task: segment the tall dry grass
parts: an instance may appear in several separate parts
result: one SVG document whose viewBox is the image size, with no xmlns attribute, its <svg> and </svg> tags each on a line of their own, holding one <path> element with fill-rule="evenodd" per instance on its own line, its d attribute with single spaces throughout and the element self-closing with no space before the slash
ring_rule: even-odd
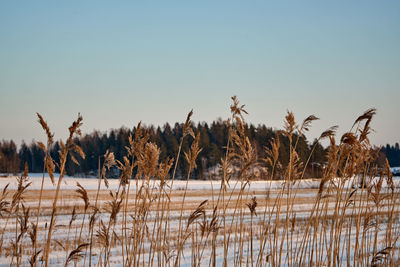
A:
<svg viewBox="0 0 400 267">
<path fill-rule="evenodd" d="M 84 160 L 85 156 L 73 137 L 80 134 L 81 116 L 69 127 L 69 137 L 65 143 L 61 142 L 60 161 L 55 163 L 48 152 L 53 143 L 53 134 L 41 115 L 37 114 L 39 121 L 47 136 L 47 145 L 39 143 L 45 153 L 43 174 L 36 209 L 25 207 L 25 195 L 30 185 L 27 168 L 17 179 L 17 190 L 3 188 L 0 200 L 1 229 L 0 256 L 11 265 L 49 266 L 54 265 L 112 266 L 116 264 L 124 266 L 179 266 L 185 263 L 195 266 L 243 266 L 398 266 L 399 210 L 399 191 L 394 182 L 387 161 L 385 168 L 378 168 L 376 161 L 376 149 L 369 143 L 370 125 L 376 110 L 369 109 L 356 119 L 353 126 L 336 142 L 336 125 L 321 133 L 318 141 L 329 139 L 327 162 L 310 208 L 302 210 L 298 208 L 303 190 L 301 184 L 315 146 L 305 162 L 301 161 L 297 151 L 298 141 L 318 118 L 312 114 L 298 124 L 293 113 L 288 111 L 284 121 L 284 127 L 265 150 L 265 158 L 257 158 L 257 152 L 245 132 L 245 106 L 241 105 L 237 97 L 232 97 L 231 116 L 226 122 L 229 126 L 229 133 L 224 156 L 221 160 L 221 179 L 219 188 L 215 188 L 210 195 L 189 208 L 186 202 L 191 175 L 197 165 L 197 158 L 202 149 L 199 145 L 200 135 L 191 129 L 192 111 L 188 114 L 176 158 L 160 162 L 160 150 L 157 145 L 149 141 L 149 135 L 139 124 L 134 135 L 129 137 L 129 144 L 122 162 L 115 160 L 113 153 L 108 151 L 99 160 L 97 190 L 92 194 L 78 183 L 74 195 L 81 202 L 67 213 L 58 214 L 58 206 L 67 157 L 80 164 L 73 154 L 79 154 Z M 268 167 L 270 182 L 266 182 L 262 198 L 251 190 L 253 168 L 258 166 Z M 176 193 L 173 189 L 177 167 L 182 153 L 189 167 L 186 176 L 184 189 Z M 50 209 L 43 209 L 45 171 L 55 187 Z M 119 186 L 114 190 L 109 189 L 107 170 L 114 166 L 120 169 Z M 280 141 L 283 137 L 289 139 L 289 151 L 287 168 L 279 162 Z M 54 232 L 61 226 L 57 224 L 57 218 L 68 215 L 70 221 L 64 227 L 65 239 L 54 238 Z M 281 188 L 277 190 L 272 188 L 272 181 L 278 171 L 284 175 Z M 187 139 L 192 143 L 189 151 L 182 151 L 182 143 Z M 51 258 L 52 251 L 61 251 L 64 257 Z M 60 173 L 57 182 L 53 179 L 56 166 Z M 107 197 L 100 195 L 105 191 L 109 192 Z M 177 206 L 175 202 L 178 194 L 180 199 Z"/>
</svg>

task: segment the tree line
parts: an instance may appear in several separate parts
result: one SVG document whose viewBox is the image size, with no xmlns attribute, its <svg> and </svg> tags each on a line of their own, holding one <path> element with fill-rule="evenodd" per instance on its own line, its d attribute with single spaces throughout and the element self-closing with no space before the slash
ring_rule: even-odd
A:
<svg viewBox="0 0 400 267">
<path fill-rule="evenodd" d="M 108 132 L 96 131 L 86 134 L 75 140 L 87 157 L 77 165 L 69 158 L 66 165 L 66 171 L 68 175 L 96 176 L 99 164 L 107 150 L 114 153 L 116 159 L 122 161 L 126 151 L 125 147 L 129 144 L 129 136 L 135 134 L 136 126 L 131 129 L 122 127 Z M 202 150 L 197 159 L 197 168 L 193 174 L 193 178 L 206 179 L 210 169 L 218 165 L 223 157 L 226 150 L 229 128 L 227 122 L 220 119 L 209 124 L 205 123 L 192 124 L 193 131 L 200 134 L 200 146 Z M 40 147 L 37 142 L 33 141 L 29 144 L 23 142 L 19 148 L 13 141 L 2 140 L 0 144 L 0 173 L 16 173 L 21 171 L 26 162 L 30 172 L 39 173 L 43 171 L 44 152 Z M 278 131 L 264 125 L 245 124 L 245 132 L 256 151 L 260 167 L 266 166 L 262 159 L 266 159 L 266 148 L 271 148 L 271 141 L 279 135 L 280 142 L 279 153 L 279 161 L 283 169 L 287 166 L 289 155 L 289 140 L 284 135 L 280 135 Z M 183 134 L 183 124 L 176 123 L 172 126 L 167 123 L 163 127 L 141 126 L 148 133 L 150 141 L 156 143 L 160 150 L 160 161 L 169 158 L 176 158 L 178 151 L 178 146 Z M 306 162 L 313 147 L 315 147 L 305 173 L 305 177 L 320 177 L 322 173 L 322 168 L 326 162 L 326 156 L 327 148 L 325 148 L 315 140 L 309 143 L 304 136 L 298 136 L 297 152 L 301 161 Z M 400 166 L 400 153 L 399 144 L 397 143 L 393 146 L 387 145 L 379 152 L 387 157 L 391 166 Z M 59 158 L 60 142 L 55 142 L 49 151 L 52 157 L 57 163 Z M 185 160 L 178 161 L 177 172 L 178 177 L 187 172 L 188 165 Z M 183 141 L 182 151 L 188 151 L 192 141 L 188 138 Z M 114 170 L 116 177 L 119 171 Z M 276 178 L 280 179 L 278 171 Z"/>
<path fill-rule="evenodd" d="M 396 167 L 400 167 L 400 150 L 399 143 L 395 143 L 394 147 L 388 144 L 386 146 L 382 147 L 381 151 L 385 154 L 389 162 L 390 166 Z"/>
</svg>

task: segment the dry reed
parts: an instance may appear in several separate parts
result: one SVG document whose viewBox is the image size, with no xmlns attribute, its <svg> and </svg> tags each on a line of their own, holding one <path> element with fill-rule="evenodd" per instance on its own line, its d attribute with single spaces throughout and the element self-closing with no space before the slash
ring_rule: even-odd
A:
<svg viewBox="0 0 400 267">
<path fill-rule="evenodd" d="M 293 112 L 287 111 L 283 128 L 265 149 L 265 158 L 257 159 L 257 150 L 246 133 L 245 110 L 236 97 L 232 97 L 231 116 L 226 122 L 229 130 L 224 156 L 221 160 L 220 188 L 211 190 L 211 199 L 191 202 L 187 198 L 193 194 L 189 189 L 191 175 L 197 166 L 200 149 L 200 134 L 195 134 L 191 128 L 192 110 L 187 116 L 176 157 L 160 162 L 160 148 L 150 141 L 149 134 L 138 124 L 135 134 L 130 137 L 122 162 L 115 160 L 113 152 L 108 151 L 99 159 L 97 189 L 92 193 L 77 182 L 75 193 L 81 204 L 68 208 L 64 215 L 70 216 L 65 225 L 57 224 L 60 193 L 67 157 L 79 165 L 75 155 L 85 158 L 83 151 L 74 141 L 75 136 L 80 134 L 81 116 L 69 127 L 69 136 L 65 144 L 60 141 L 60 162 L 54 162 L 49 153 L 54 137 L 42 116 L 37 114 L 40 123 L 46 134 L 48 144 L 39 143 L 44 152 L 44 167 L 37 209 L 30 209 L 24 202 L 31 183 L 27 176 L 28 170 L 16 178 L 17 189 L 11 191 L 5 186 L 0 197 L 0 218 L 2 222 L 0 246 L 0 256 L 9 259 L 10 265 L 52 265 L 51 251 L 62 249 L 65 258 L 59 260 L 63 265 L 110 266 L 117 264 L 124 266 L 179 266 L 186 262 L 196 266 L 206 265 L 289 266 L 398 266 L 398 240 L 400 235 L 399 212 L 399 192 L 387 161 L 383 168 L 378 168 L 375 149 L 369 142 L 371 122 L 376 113 L 376 109 L 369 109 L 356 119 L 350 130 L 342 135 L 338 144 L 335 137 L 337 126 L 333 126 L 322 133 L 303 162 L 297 152 L 300 140 L 318 118 L 311 114 L 298 125 Z M 313 189 L 309 207 L 301 209 L 302 189 L 300 185 L 318 142 L 328 138 L 330 142 L 327 154 L 327 161 L 318 188 Z M 181 192 L 173 189 L 184 140 L 189 136 L 193 137 L 190 149 L 182 152 L 188 166 L 185 184 Z M 261 166 L 268 168 L 268 178 L 261 196 L 251 190 L 253 169 Z M 45 173 L 49 174 L 51 182 L 56 186 L 50 210 L 43 206 Z M 116 191 L 110 190 L 106 172 L 114 165 L 120 170 L 119 184 Z M 288 141 L 287 165 L 280 163 L 283 139 Z M 278 190 L 271 188 L 277 175 L 283 176 L 282 187 Z M 64 239 L 53 238 L 54 231 L 66 231 Z M 60 173 L 57 183 L 54 178 L 56 165 Z"/>
</svg>

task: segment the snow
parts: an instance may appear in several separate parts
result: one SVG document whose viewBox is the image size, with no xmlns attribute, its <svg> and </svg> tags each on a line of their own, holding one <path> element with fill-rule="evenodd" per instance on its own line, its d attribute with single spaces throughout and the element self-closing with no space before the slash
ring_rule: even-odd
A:
<svg viewBox="0 0 400 267">
<path fill-rule="evenodd" d="M 314 205 L 314 198 L 320 185 L 320 179 L 304 179 L 291 185 L 295 190 L 296 198 L 306 198 L 308 202 L 294 202 L 293 211 L 298 219 L 307 219 Z M 210 181 L 190 180 L 188 184 L 188 190 L 191 191 L 185 199 L 186 204 L 192 202 L 195 207 L 205 199 L 211 200 L 211 190 L 218 192 L 221 185 L 220 181 Z M 246 195 L 242 197 L 247 201 L 250 197 L 255 196 L 260 200 L 264 200 L 267 190 L 271 190 L 269 196 L 273 201 L 280 192 L 285 181 L 251 181 L 246 188 Z M 73 233 L 68 237 L 66 230 L 71 217 L 71 214 L 58 214 L 56 221 L 60 228 L 56 229 L 55 239 L 64 241 L 68 238 L 73 241 L 75 232 L 82 222 L 83 215 L 79 214 L 77 219 L 73 224 Z M 97 178 L 85 178 L 63 177 L 61 190 L 73 190 L 77 189 L 76 183 L 79 182 L 86 190 L 97 190 L 98 182 Z M 183 196 L 178 192 L 183 192 L 187 181 L 175 180 L 171 188 L 176 194 L 171 197 L 173 203 L 179 203 Z M 63 266 L 65 259 L 65 252 L 60 250 L 53 250 L 50 256 L 52 265 L 57 266 Z M 42 174 L 28 174 L 28 181 L 32 183 L 28 190 L 40 190 L 42 178 Z M 120 246 L 111 249 L 110 263 L 114 266 L 122 266 Z M 17 182 L 15 176 L 0 178 L 0 190 L 8 184 L 10 189 L 17 189 Z M 180 210 L 170 210 L 169 219 L 172 231 L 176 231 L 178 227 L 178 220 L 180 216 Z M 50 221 L 50 216 L 40 216 L 38 242 L 45 241 L 44 225 Z M 189 240 L 184 249 L 184 256 L 181 266 L 191 266 L 191 245 Z M 255 227 L 263 223 L 265 207 L 261 206 L 256 209 L 258 215 L 254 217 L 253 223 Z M 229 184 L 226 199 L 230 199 L 230 192 L 239 191 L 242 181 L 231 180 Z M 230 207 L 226 211 L 226 222 L 233 225 L 239 220 L 238 215 L 233 219 L 234 209 Z M 4 238 L 7 243 L 14 238 L 15 224 L 9 223 Z M 351 189 L 360 184 L 358 178 L 345 179 L 344 185 L 345 189 Z M 58 203 L 62 205 L 71 206 L 77 203 L 82 204 L 80 199 L 75 199 L 70 197 Z M 227 258 L 229 263 L 233 263 L 237 256 L 235 247 L 231 244 Z M 223 248 L 218 245 L 216 253 L 217 265 L 221 265 L 223 260 Z M 55 190 L 56 186 L 51 183 L 50 178 L 46 175 L 44 181 L 44 190 Z M 157 211 L 149 211 L 147 226 L 152 229 Z M 202 265 L 208 265 L 211 251 L 206 248 L 202 260 Z M 119 179 L 109 179 L 110 190 L 118 189 Z M 10 257 L 0 256 L 0 266 L 9 266 Z M 260 248 L 260 239 L 254 239 L 254 254 L 256 258 Z M 294 240 L 301 240 L 303 233 L 298 227 L 293 236 Z M 245 227 L 249 228 L 250 218 L 249 212 L 246 208 L 244 221 Z M 287 205 L 281 208 L 280 220 L 285 222 Z M 345 225 L 342 237 L 343 248 L 347 246 L 346 233 L 348 229 Z M 37 207 L 37 202 L 33 199 L 27 199 L 25 205 L 31 207 Z M 327 215 L 333 214 L 335 201 L 329 202 Z M 345 213 L 351 215 L 359 206 L 355 205 L 348 207 Z M 269 206 L 266 216 L 274 221 L 277 215 L 274 211 L 270 214 Z M 395 188 L 400 188 L 400 177 L 393 177 Z M 183 212 L 184 222 L 193 210 L 187 209 Z M 379 232 L 379 240 L 384 240 L 385 225 Z M 43 207 L 50 207 L 53 200 L 43 200 Z M 212 204 L 205 209 L 209 220 L 212 211 Z M 283 247 L 283 255 L 290 251 L 285 240 Z M 101 219 L 107 221 L 110 215 L 106 213 L 100 213 Z M 150 180 L 150 186 L 159 186 L 159 180 Z M 131 183 L 132 192 L 137 187 L 134 179 Z M 121 234 L 121 224 L 116 227 L 117 234 Z M 353 230 L 350 239 L 354 244 L 355 235 Z M 383 188 L 388 188 L 385 178 L 382 184 Z M 122 214 L 119 214 L 117 219 L 118 223 L 122 221 Z M 339 265 L 345 266 L 346 261 L 344 257 Z M 251 252 L 244 248 L 243 252 L 246 256 Z M 245 230 L 244 236 L 249 239 L 249 232 Z M 339 183 L 339 178 L 331 180 L 335 184 Z M 84 238 L 88 234 L 85 226 L 83 234 Z M 375 178 L 371 182 L 376 184 L 379 178 Z M 216 239 L 222 241 L 223 236 L 219 235 Z M 148 254 L 144 253 L 142 257 L 147 260 Z M 381 206 L 380 211 L 386 210 L 385 206 Z M 27 259 L 25 255 L 22 261 L 26 263 Z M 93 256 L 92 261 L 97 262 L 97 258 Z M 103 181 L 100 188 L 105 189 Z M 171 185 L 172 181 L 168 181 L 167 185 Z M 266 256 L 268 247 L 266 246 L 265 250 Z M 144 181 L 138 181 L 140 185 Z M 0 223 L 4 225 L 4 219 Z M 279 233 L 283 229 L 277 229 Z M 150 245 L 146 242 L 145 247 Z M 286 194 L 281 197 L 286 198 Z M 102 203 L 106 202 L 103 198 Z M 86 223 L 88 218 L 86 215 Z"/>
<path fill-rule="evenodd" d="M 400 167 L 394 167 L 390 168 L 391 171 L 393 175 L 400 176 Z"/>
<path fill-rule="evenodd" d="M 62 180 L 61 188 L 64 190 L 73 190 L 77 189 L 77 181 L 87 190 L 97 190 L 98 184 L 98 178 L 78 178 L 65 176 Z M 221 184 L 221 180 L 190 180 L 188 184 L 188 190 L 212 190 L 219 191 Z M 263 190 L 268 189 L 277 190 L 282 188 L 284 181 L 275 180 L 273 181 L 252 181 L 247 186 L 249 186 L 249 190 Z M 319 188 L 321 180 L 319 179 L 303 179 L 294 183 L 293 188 L 302 189 L 315 189 Z M 28 176 L 29 182 L 33 182 L 32 183 L 27 190 L 40 190 L 42 178 L 42 174 L 30 173 Z M 9 189 L 17 189 L 17 183 L 16 176 L 0 177 L 0 188 L 4 188 L 9 183 Z M 49 190 L 56 189 L 56 185 L 58 181 L 58 175 L 55 173 L 55 185 L 52 184 L 48 175 L 45 175 L 44 182 L 44 189 Z M 175 191 L 184 190 L 187 182 L 183 180 L 174 180 L 172 188 Z M 357 178 L 346 179 L 344 188 L 353 188 L 359 183 Z M 231 180 L 227 187 L 232 190 L 240 190 L 241 181 Z M 119 179 L 108 179 L 109 185 L 109 189 L 116 190 L 119 185 Z M 395 187 L 400 187 L 400 177 L 393 177 Z M 159 180 L 150 180 L 150 186 L 159 186 Z M 131 190 L 136 189 L 136 180 L 131 180 Z M 386 178 L 383 182 L 383 187 L 387 187 Z M 171 180 L 167 181 L 167 185 L 170 186 L 172 182 Z M 105 189 L 104 181 L 101 184 L 101 188 Z M 338 183 L 339 178 L 333 180 L 333 182 Z M 141 180 L 139 182 L 139 186 L 145 181 Z M 374 183 L 379 179 L 376 177 Z"/>
</svg>

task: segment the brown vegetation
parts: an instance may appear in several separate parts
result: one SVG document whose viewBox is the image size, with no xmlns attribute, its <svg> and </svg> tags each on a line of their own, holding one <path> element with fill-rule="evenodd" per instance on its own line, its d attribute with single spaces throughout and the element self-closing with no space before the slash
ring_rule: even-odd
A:
<svg viewBox="0 0 400 267">
<path fill-rule="evenodd" d="M 196 166 L 196 159 L 201 151 L 199 144 L 200 133 L 193 133 L 190 122 L 192 111 L 188 115 L 184 127 L 184 133 L 179 144 L 177 157 L 160 162 L 160 149 L 150 141 L 148 133 L 138 125 L 135 135 L 130 137 L 123 161 L 115 160 L 113 153 L 108 152 L 99 160 L 98 187 L 96 191 L 87 191 L 79 182 L 73 195 L 79 198 L 80 206 L 71 206 L 60 204 L 60 197 L 64 194 L 71 196 L 71 191 L 63 193 L 62 184 L 67 156 L 79 165 L 75 155 L 86 156 L 74 141 L 74 136 L 80 134 L 81 116 L 69 127 L 69 137 L 59 150 L 60 161 L 55 163 L 48 152 L 53 143 L 53 136 L 42 116 L 38 114 L 39 121 L 47 136 L 47 145 L 40 144 L 45 153 L 45 170 L 53 180 L 55 165 L 61 172 L 54 191 L 43 191 L 43 178 L 36 209 L 27 208 L 26 200 L 33 201 L 27 171 L 17 178 L 18 190 L 10 191 L 6 186 L 2 191 L 0 202 L 1 227 L 0 256 L 9 259 L 10 265 L 52 265 L 50 254 L 54 251 L 62 251 L 64 256 L 61 260 L 65 266 L 75 262 L 85 266 L 112 266 L 115 254 L 123 266 L 178 266 L 185 262 L 195 266 L 205 265 L 296 266 L 397 266 L 399 262 L 397 257 L 399 230 L 399 193 L 393 181 L 388 164 L 384 170 L 376 166 L 376 151 L 369 142 L 370 122 L 377 111 L 369 109 L 355 120 L 353 127 L 336 142 L 335 126 L 322 133 L 319 140 L 329 138 L 328 164 L 324 167 L 319 187 L 311 197 L 299 196 L 302 190 L 299 186 L 314 149 L 305 161 L 300 160 L 297 150 L 299 139 L 318 118 L 313 115 L 306 118 L 301 124 L 297 124 L 293 113 L 288 111 L 283 130 L 279 133 L 289 139 L 289 152 L 285 169 L 279 161 L 280 143 L 279 135 L 266 149 L 267 158 L 259 159 L 256 151 L 245 132 L 245 109 L 234 96 L 230 119 L 226 122 L 229 127 L 229 136 L 221 162 L 222 174 L 219 188 L 203 193 L 193 193 L 188 190 L 189 179 Z M 277 171 L 285 176 L 281 189 L 277 191 L 267 188 L 261 193 L 250 190 L 252 179 L 252 167 L 266 163 L 270 168 L 268 175 L 271 181 Z M 178 164 L 183 155 L 188 165 L 185 187 L 179 193 L 172 190 Z M 114 166 L 121 170 L 118 187 L 115 191 L 108 189 L 107 170 Z M 57 220 L 61 215 L 70 217 L 68 224 L 58 225 Z M 189 151 L 181 151 L 183 142 L 190 139 L 191 145 Z M 60 240 L 54 234 L 59 227 L 67 236 Z M 234 179 L 229 169 L 235 165 L 240 169 Z M 187 200 L 192 196 L 205 197 L 200 201 Z M 350 190 L 348 184 L 360 180 Z M 311 206 L 299 209 L 299 203 Z M 48 200 L 53 204 L 43 206 Z M 156 178 L 160 183 L 151 183 Z M 14 231 L 10 238 L 9 231 Z"/>
</svg>

